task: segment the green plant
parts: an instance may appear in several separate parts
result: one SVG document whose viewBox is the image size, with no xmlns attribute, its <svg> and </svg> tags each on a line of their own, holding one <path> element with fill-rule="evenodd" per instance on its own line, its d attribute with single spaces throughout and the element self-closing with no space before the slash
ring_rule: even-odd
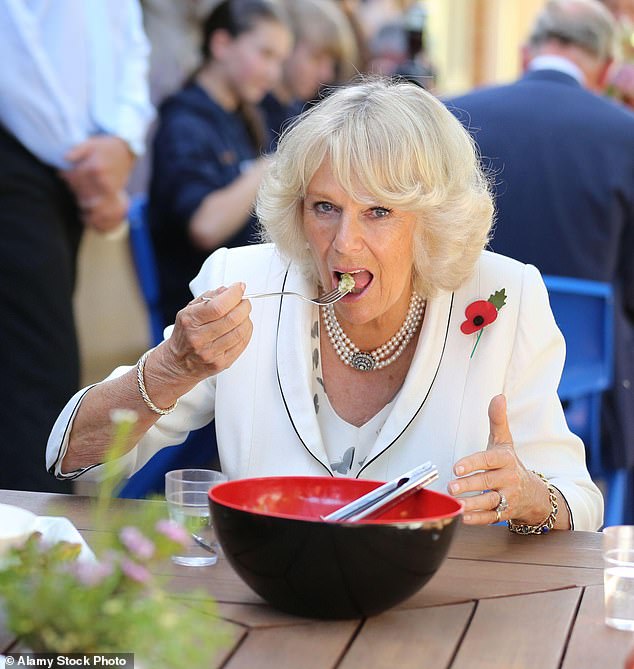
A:
<svg viewBox="0 0 634 669">
<path fill-rule="evenodd" d="M 109 502 L 116 487 L 112 477 L 101 487 L 95 510 L 95 527 L 107 528 L 95 549 L 98 560 L 78 560 L 81 545 L 61 542 L 46 547 L 39 533 L 32 535 L 22 547 L 13 549 L 4 557 L 0 571 L 0 596 L 6 610 L 9 629 L 32 651 L 65 653 L 78 652 L 134 652 L 145 666 L 174 668 L 208 666 L 211 658 L 225 637 L 215 614 L 215 604 L 206 594 L 195 592 L 186 594 L 186 601 L 167 597 L 162 580 L 153 574 L 152 566 L 165 560 L 190 540 L 183 528 L 167 519 L 165 505 L 157 501 L 145 504 L 139 509 L 116 513 Z M 119 454 L 134 424 L 134 416 L 126 413 L 115 416 L 115 433 L 109 461 Z"/>
</svg>

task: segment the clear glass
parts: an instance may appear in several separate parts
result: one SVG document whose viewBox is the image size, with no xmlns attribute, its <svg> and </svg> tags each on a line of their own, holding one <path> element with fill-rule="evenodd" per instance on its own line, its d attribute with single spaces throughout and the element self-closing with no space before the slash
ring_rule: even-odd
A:
<svg viewBox="0 0 634 669">
<path fill-rule="evenodd" d="M 219 546 L 213 533 L 208 495 L 209 488 L 228 480 L 227 476 L 218 471 L 201 469 L 183 469 L 168 472 L 165 476 L 165 494 L 170 518 L 182 525 L 192 536 L 191 545 L 171 558 L 174 563 L 187 566 L 208 566 L 217 563 Z"/>
<path fill-rule="evenodd" d="M 620 630 L 634 631 L 634 526 L 612 526 L 603 529 L 604 581 L 605 622 L 609 626 Z"/>
</svg>

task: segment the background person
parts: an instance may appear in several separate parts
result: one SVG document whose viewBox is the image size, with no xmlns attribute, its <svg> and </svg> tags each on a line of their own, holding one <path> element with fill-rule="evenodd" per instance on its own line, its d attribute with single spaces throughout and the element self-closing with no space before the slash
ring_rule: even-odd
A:
<svg viewBox="0 0 634 669">
<path fill-rule="evenodd" d="M 604 3 L 613 14 L 618 24 L 618 29 L 621 52 L 619 61 L 613 65 L 608 77 L 606 92 L 612 97 L 620 101 L 634 111 L 634 0 L 603 0 Z"/>
<path fill-rule="evenodd" d="M 219 0 L 183 0 L 176 2 L 172 0 L 140 0 L 142 9 L 144 30 L 150 43 L 149 82 L 150 96 L 152 104 L 157 107 L 169 96 L 181 88 L 193 71 L 199 67 L 202 56 L 201 44 L 202 36 L 202 23 Z M 128 184 L 128 192 L 134 194 L 148 192 L 151 168 L 151 146 L 157 123 L 153 123 L 148 130 L 148 148 L 141 158 L 136 162 Z"/>
<path fill-rule="evenodd" d="M 389 22 L 380 27 L 370 41 L 369 46 L 370 57 L 368 65 L 368 71 L 373 74 L 388 76 L 398 76 L 417 84 L 429 90 L 433 90 L 436 76 L 435 70 L 426 56 L 422 47 L 422 40 L 419 40 L 420 51 L 413 51 L 410 36 L 414 32 L 409 29 L 405 20 Z M 417 26 L 416 34 L 424 29 L 424 24 L 420 23 Z"/>
<path fill-rule="evenodd" d="M 0 4 L 0 57 L 5 65 L 0 73 L 0 318 L 0 363 L 6 395 L 0 407 L 0 454 L 5 464 L 0 470 L 0 488 L 70 492 L 69 482 L 55 482 L 40 471 L 46 438 L 60 408 L 79 384 L 79 358 L 72 303 L 75 282 L 77 254 L 84 226 L 106 233 L 120 225 L 127 214 L 127 199 L 124 188 L 135 157 L 143 151 L 145 131 L 153 113 L 148 97 L 147 77 L 148 45 L 142 30 L 140 10 L 135 0 L 117 2 L 69 0 L 29 2 L 9 0 Z"/>
<path fill-rule="evenodd" d="M 355 36 L 345 15 L 334 0 L 283 0 L 293 34 L 294 42 L 293 50 L 284 63 L 281 77 L 271 92 L 263 99 L 261 106 L 265 114 L 266 122 L 275 143 L 285 124 L 300 113 L 306 104 L 315 100 L 321 88 L 336 83 L 342 83 L 352 76 L 357 59 Z"/>
<path fill-rule="evenodd" d="M 150 224 L 157 255 L 164 321 L 172 324 L 178 310 L 189 300 L 188 282 L 198 270 L 210 251 L 222 246 L 238 246 L 258 241 L 255 218 L 251 211 L 266 162 L 263 152 L 270 142 L 265 125 L 254 107 L 280 78 L 282 64 L 291 49 L 291 36 L 281 9 L 271 0 L 223 0 L 212 10 L 203 27 L 203 64 L 184 88 L 161 106 L 158 130 L 154 139 L 149 209 Z"/>
<path fill-rule="evenodd" d="M 486 491 L 466 498 L 464 522 L 478 525 L 511 518 L 534 533 L 546 528 L 596 529 L 602 522 L 602 498 L 585 468 L 583 445 L 567 428 L 557 393 L 565 346 L 549 308 L 546 290 L 535 268 L 482 250 L 487 242 L 493 213 L 492 200 L 468 133 L 436 98 L 414 84 L 377 81 L 339 89 L 309 111 L 283 136 L 258 197 L 258 215 L 273 243 L 214 252 L 190 286 L 196 298 L 178 314 L 171 337 L 142 358 L 136 369 L 120 368 L 110 379 L 74 396 L 60 416 L 49 441 L 47 467 L 59 477 L 100 476 L 110 431 L 108 412 L 115 407 L 133 408 L 140 415 L 129 451 L 118 463 L 124 473 L 138 469 L 159 448 L 182 441 L 187 432 L 215 417 L 222 468 L 230 478 L 290 474 L 351 476 L 387 480 L 429 459 L 439 467 L 440 485 L 455 494 Z M 318 308 L 294 297 L 242 300 L 246 285 L 251 292 L 295 291 L 308 296 L 335 288 L 343 272 L 353 275 L 356 287 L 332 308 Z"/>
<path fill-rule="evenodd" d="M 606 393 L 602 412 L 603 450 L 607 466 L 634 469 L 634 261 L 634 114 L 601 95 L 612 63 L 616 24 L 604 6 L 592 0 L 550 0 L 536 19 L 524 53 L 526 72 L 515 84 L 482 89 L 448 101 L 449 106 L 472 132 L 487 168 L 495 175 L 497 220 L 492 245 L 493 250 L 536 265 L 543 273 L 576 277 L 613 283 L 615 293 L 615 372 L 613 389 Z M 634 504 L 627 507 L 634 513 Z"/>
</svg>

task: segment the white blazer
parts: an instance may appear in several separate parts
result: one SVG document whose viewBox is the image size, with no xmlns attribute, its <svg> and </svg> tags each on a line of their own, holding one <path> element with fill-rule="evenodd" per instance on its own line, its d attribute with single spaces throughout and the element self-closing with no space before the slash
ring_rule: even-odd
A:
<svg viewBox="0 0 634 669">
<path fill-rule="evenodd" d="M 587 472 L 583 442 L 568 430 L 557 391 L 565 354 L 564 342 L 549 307 L 547 291 L 536 268 L 484 251 L 472 276 L 455 292 L 441 292 L 429 301 L 411 368 L 361 471 L 359 477 L 385 481 L 429 459 L 437 465 L 440 476 L 434 487 L 442 491 L 453 477 L 452 464 L 463 456 L 486 448 L 489 433 L 488 404 L 495 394 L 506 394 L 509 421 L 518 455 L 527 467 L 543 473 L 564 495 L 571 511 L 575 529 L 594 530 L 602 524 L 603 498 Z M 252 301 L 253 337 L 243 354 L 229 369 L 202 382 L 180 400 L 177 410 L 157 421 L 134 449 L 119 461 L 126 473 L 137 471 L 159 448 L 183 442 L 189 431 L 215 418 L 222 470 L 231 478 L 276 475 L 332 475 L 313 404 L 310 337 L 312 306 L 294 297 Z M 282 259 L 271 244 L 215 251 L 190 285 L 194 294 L 242 280 L 250 292 L 288 290 L 310 295 L 317 291 L 295 267 Z M 73 477 L 89 472 L 92 478 L 100 478 L 101 466 L 62 475 L 59 463 L 65 452 L 72 419 L 86 389 L 77 393 L 65 408 L 52 431 L 47 450 L 47 466 L 55 475 Z M 460 328 L 468 305 L 504 288 L 508 299 L 495 321 L 486 327 L 472 357 L 476 334 L 464 335 Z M 123 374 L 128 368 L 118 368 L 112 375 Z"/>
</svg>

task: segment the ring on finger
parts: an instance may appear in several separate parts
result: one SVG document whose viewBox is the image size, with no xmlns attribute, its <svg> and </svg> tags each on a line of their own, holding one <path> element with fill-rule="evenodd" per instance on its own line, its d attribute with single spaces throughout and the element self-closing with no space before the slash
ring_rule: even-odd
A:
<svg viewBox="0 0 634 669">
<path fill-rule="evenodd" d="M 495 510 L 501 514 L 508 510 L 509 504 L 506 498 L 503 493 L 499 489 L 495 492 L 497 492 L 500 498 L 499 504 L 497 506 Z"/>
<path fill-rule="evenodd" d="M 498 523 L 500 522 L 501 518 L 501 512 L 499 509 L 499 507 L 495 508 L 496 518 L 495 522 Z"/>
</svg>

